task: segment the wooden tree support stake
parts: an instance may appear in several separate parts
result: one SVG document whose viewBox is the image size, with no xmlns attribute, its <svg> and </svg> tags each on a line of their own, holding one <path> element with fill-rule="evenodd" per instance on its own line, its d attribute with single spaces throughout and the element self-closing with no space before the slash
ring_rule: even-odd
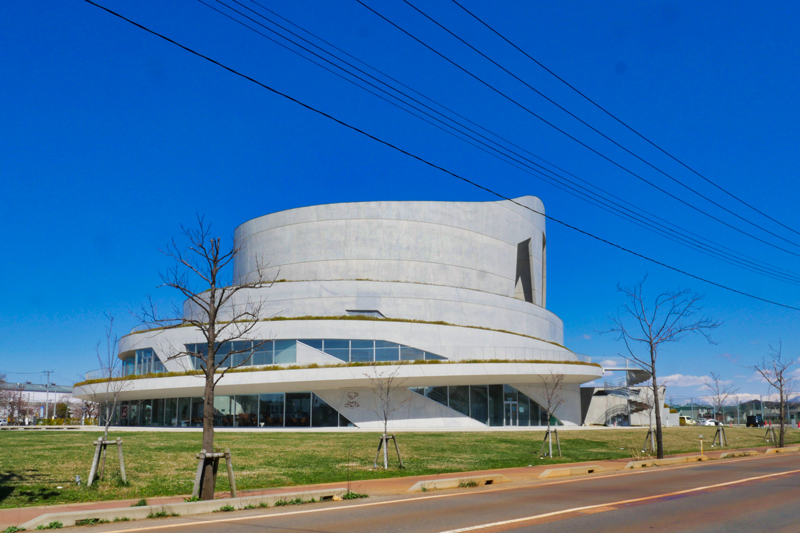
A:
<svg viewBox="0 0 800 533">
<path fill-rule="evenodd" d="M 548 444 L 549 446 L 549 451 L 547 456 L 552 457 L 552 436 L 554 433 L 556 441 L 558 453 L 561 458 L 562 454 L 560 446 L 560 441 L 558 436 L 557 429 L 553 428 L 554 429 L 547 430 L 544 438 L 542 444 L 540 455 L 545 457 L 545 445 Z"/>
<path fill-rule="evenodd" d="M 727 440 L 725 432 L 725 426 L 717 426 L 717 429 L 714 438 L 712 442 L 712 446 L 716 445 L 718 441 L 720 447 L 728 446 Z"/>
<path fill-rule="evenodd" d="M 383 446 L 384 450 L 384 467 L 388 469 L 388 440 L 393 440 L 399 462 L 400 464 L 400 468 L 404 468 L 404 466 L 399 449 L 396 438 L 394 434 L 384 434 L 381 435 L 374 462 L 373 468 L 377 470 L 377 461 Z"/>
<path fill-rule="evenodd" d="M 764 441 L 767 442 L 771 442 L 775 443 L 778 442 L 775 432 L 775 431 L 774 427 L 770 426 L 766 429 L 766 431 L 764 437 Z"/>
<path fill-rule="evenodd" d="M 656 453 L 655 438 L 655 431 L 650 427 L 644 441 L 642 452 L 646 452 L 649 448 L 652 453 Z"/>
<path fill-rule="evenodd" d="M 198 460 L 198 465 L 192 493 L 192 498 L 198 498 L 202 486 L 205 481 L 203 477 L 204 468 L 209 461 L 213 461 L 213 471 L 211 483 L 216 487 L 216 480 L 218 469 L 220 459 L 224 458 L 227 466 L 227 472 L 231 493 L 231 497 L 236 498 L 237 494 L 233 469 L 231 452 L 227 449 L 223 452 L 206 453 L 206 449 L 195 455 Z"/>
<path fill-rule="evenodd" d="M 103 436 L 93 443 L 96 447 L 95 453 L 93 459 L 87 484 L 87 486 L 91 486 L 96 478 L 101 478 L 104 471 L 106 451 L 109 444 L 116 444 L 118 451 L 118 456 L 120 467 L 120 475 L 123 483 L 127 483 L 124 463 L 124 459 L 122 446 L 123 442 L 121 438 L 116 438 L 116 441 L 106 440 Z M 97 476 L 99 469 L 102 475 Z M 102 457 L 102 468 L 100 464 Z"/>
</svg>

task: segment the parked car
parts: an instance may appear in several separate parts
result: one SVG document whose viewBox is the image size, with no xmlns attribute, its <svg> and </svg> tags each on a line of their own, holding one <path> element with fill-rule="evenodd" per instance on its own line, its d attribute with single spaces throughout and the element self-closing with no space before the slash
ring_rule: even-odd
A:
<svg viewBox="0 0 800 533">
<path fill-rule="evenodd" d="M 722 425 L 722 423 L 716 420 L 712 419 L 706 419 L 703 424 L 703 425 L 708 426 L 717 426 Z"/>
<path fill-rule="evenodd" d="M 706 423 L 707 419 L 702 417 L 697 417 L 699 418 L 695 419 L 696 425 L 703 426 L 701 425 L 706 425 Z"/>
<path fill-rule="evenodd" d="M 679 419 L 679 424 L 682 426 L 691 426 L 696 425 L 696 423 L 691 417 L 687 416 L 680 416 Z"/>
<path fill-rule="evenodd" d="M 746 421 L 746 427 L 764 427 L 765 425 L 764 421 L 761 415 L 748 415 Z"/>
</svg>

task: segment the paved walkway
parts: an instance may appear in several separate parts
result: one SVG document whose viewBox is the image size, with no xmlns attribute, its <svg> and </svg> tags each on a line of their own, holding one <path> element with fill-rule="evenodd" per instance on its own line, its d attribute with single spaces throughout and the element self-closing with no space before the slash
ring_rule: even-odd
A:
<svg viewBox="0 0 800 533">
<path fill-rule="evenodd" d="M 535 480 L 547 468 L 563 468 L 584 465 L 597 465 L 608 471 L 620 470 L 633 459 L 627 458 L 610 460 L 542 465 L 504 469 L 403 477 L 369 480 L 351 481 L 351 491 L 367 494 L 373 497 L 406 494 L 410 487 L 420 481 L 484 475 L 502 474 L 514 482 Z M 0 531 L 10 526 L 22 524 L 36 517 L 47 513 L 131 507 L 139 499 L 130 499 L 59 505 L 0 509 Z M 346 482 L 308 485 L 251 490 L 240 490 L 238 496 L 282 493 L 321 489 L 327 487 L 345 487 Z M 187 494 L 171 497 L 157 497 L 147 498 L 148 504 L 155 505 L 167 503 L 183 502 Z M 730 448 L 708 451 L 704 454 L 711 458 L 717 458 L 722 452 L 752 450 L 764 451 L 768 446 L 763 447 L 735 449 Z M 216 498 L 231 497 L 229 492 L 217 492 Z M 697 454 L 681 454 L 667 457 L 677 457 Z"/>
</svg>

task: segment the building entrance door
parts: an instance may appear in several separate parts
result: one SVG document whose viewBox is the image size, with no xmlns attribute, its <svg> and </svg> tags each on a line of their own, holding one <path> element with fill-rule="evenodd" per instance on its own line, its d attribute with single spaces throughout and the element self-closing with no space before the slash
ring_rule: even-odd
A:
<svg viewBox="0 0 800 533">
<path fill-rule="evenodd" d="M 504 426 L 518 426 L 518 402 L 511 402 L 507 401 L 504 403 L 505 407 Z"/>
</svg>

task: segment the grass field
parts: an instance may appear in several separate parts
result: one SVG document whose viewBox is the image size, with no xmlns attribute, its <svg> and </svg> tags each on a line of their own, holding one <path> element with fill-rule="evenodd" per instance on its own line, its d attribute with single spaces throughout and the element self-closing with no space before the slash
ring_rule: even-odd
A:
<svg viewBox="0 0 800 533">
<path fill-rule="evenodd" d="M 440 473 L 619 458 L 639 458 L 646 430 L 608 430 L 599 431 L 563 431 L 560 435 L 564 457 L 551 460 L 538 458 L 543 432 L 429 433 L 401 433 L 397 435 L 406 468 L 399 470 L 394 459 L 387 472 L 371 470 L 378 434 L 336 433 L 217 433 L 215 446 L 231 449 L 238 489 L 251 489 L 316 483 L 345 481 L 349 474 L 353 480 Z M 91 443 L 100 435 L 93 432 L 0 431 L 0 508 L 63 503 L 187 494 L 191 492 L 197 462 L 193 455 L 200 449 L 201 434 L 180 432 L 112 432 L 110 437 L 123 437 L 129 485 L 120 484 L 115 449 L 107 464 L 106 478 L 91 488 L 77 487 L 74 481 L 77 474 L 86 481 L 94 449 Z M 699 434 L 704 434 L 707 446 L 714 434 L 714 427 L 679 427 L 664 429 L 665 453 L 672 454 L 699 451 Z M 727 428 L 730 447 L 764 446 L 764 429 L 748 428 Z M 800 430 L 792 429 L 787 432 L 787 444 L 800 443 Z M 226 476 L 218 477 L 218 490 L 229 490 Z"/>
</svg>

